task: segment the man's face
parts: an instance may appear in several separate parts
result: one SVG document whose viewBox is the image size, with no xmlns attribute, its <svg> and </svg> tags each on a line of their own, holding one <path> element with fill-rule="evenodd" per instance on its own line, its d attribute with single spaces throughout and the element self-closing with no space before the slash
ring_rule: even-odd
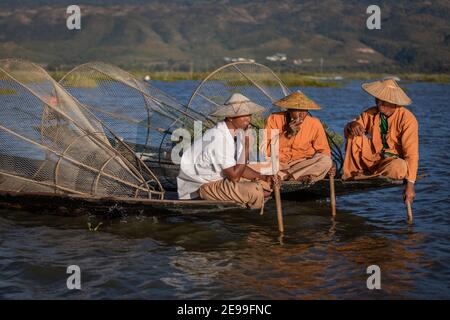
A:
<svg viewBox="0 0 450 320">
<path fill-rule="evenodd" d="M 388 116 L 392 115 L 397 107 L 397 105 L 381 100 L 377 98 L 376 97 L 375 101 L 378 108 L 378 111 Z"/>
<path fill-rule="evenodd" d="M 290 113 L 291 120 L 296 120 L 300 122 L 304 122 L 303 121 L 309 112 L 306 110 L 288 109 L 289 115 Z"/>
<path fill-rule="evenodd" d="M 235 128 L 238 129 L 247 130 L 249 126 L 251 119 L 251 115 L 243 115 L 245 116 L 241 116 L 230 118 L 230 120 Z"/>
</svg>

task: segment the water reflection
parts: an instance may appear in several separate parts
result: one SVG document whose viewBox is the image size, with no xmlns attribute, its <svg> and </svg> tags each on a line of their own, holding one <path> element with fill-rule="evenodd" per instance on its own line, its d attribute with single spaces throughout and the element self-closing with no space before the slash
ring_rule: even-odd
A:
<svg viewBox="0 0 450 320">
<path fill-rule="evenodd" d="M 280 246 L 275 207 L 270 201 L 262 217 L 256 212 L 241 211 L 165 217 L 127 216 L 118 219 L 104 220 L 89 216 L 65 218 L 24 212 L 0 210 L 0 298 L 133 298 L 164 299 L 191 298 L 210 299 L 217 298 L 234 299 L 245 298 L 288 299 L 441 298 L 448 299 L 450 295 L 450 252 L 450 217 L 448 213 L 450 180 L 447 172 L 450 159 L 450 137 L 447 129 L 449 86 L 412 84 L 409 91 L 415 103 L 413 107 L 421 125 L 421 169 L 430 175 L 417 184 L 417 198 L 414 204 L 414 225 L 408 226 L 406 222 L 406 212 L 401 200 L 401 187 L 337 197 L 337 219 L 331 220 L 328 201 L 295 202 L 283 201 L 285 235 Z M 307 88 L 303 91 L 324 106 L 320 117 L 336 130 L 364 108 L 366 99 L 357 82 L 340 89 L 325 89 Z M 66 277 L 65 268 L 71 264 L 79 264 L 83 271 L 83 292 L 68 292 L 65 286 Z M 372 263 L 380 266 L 382 274 L 380 291 L 371 291 L 366 288 L 366 269 Z M 94 226 L 103 223 L 97 232 L 88 230 L 88 221 Z M 187 83 L 180 83 L 176 90 L 186 92 Z"/>
<path fill-rule="evenodd" d="M 391 239 L 362 222 L 356 229 L 344 222 L 336 238 L 336 231 L 324 228 L 313 229 L 320 232 L 304 232 L 300 229 L 294 230 L 293 234 L 285 238 L 283 247 L 277 244 L 273 234 L 265 231 L 251 231 L 244 236 L 239 246 L 219 251 L 196 252 L 172 257 L 171 264 L 177 271 L 173 276 L 165 279 L 169 284 L 199 282 L 195 296 L 190 293 L 190 287 L 176 287 L 182 298 L 202 297 L 207 298 L 211 293 L 222 294 L 228 297 L 283 299 L 308 299 L 388 297 L 407 297 L 414 285 L 414 279 L 408 278 L 414 269 L 426 266 L 428 262 L 423 260 L 423 253 L 417 249 L 424 237 L 420 233 L 408 232 L 404 239 Z M 383 294 L 369 291 L 366 287 L 366 268 L 373 263 L 379 265 L 382 271 Z M 308 218 L 301 216 L 296 219 Z"/>
<path fill-rule="evenodd" d="M 39 244 L 39 252 L 50 257 L 55 255 L 51 248 L 58 252 L 65 251 L 63 261 L 81 259 L 89 268 L 88 278 L 92 279 L 88 296 L 103 297 L 109 294 L 118 294 L 130 297 L 148 297 L 150 286 L 153 291 L 158 288 L 171 293 L 167 298 L 181 298 L 185 299 L 206 298 L 328 299 L 345 298 L 405 298 L 413 291 L 416 280 L 425 274 L 416 270 L 425 270 L 432 262 L 427 260 L 422 251 L 427 236 L 406 224 L 396 232 L 378 225 L 349 211 L 339 211 L 336 219 L 330 218 L 328 202 L 300 203 L 285 201 L 284 207 L 286 233 L 280 246 L 274 204 L 269 201 L 265 215 L 261 216 L 256 212 L 235 212 L 156 218 L 141 216 L 131 216 L 104 221 L 98 232 L 89 231 L 86 224 L 89 220 L 94 226 L 101 220 L 92 217 L 66 218 L 32 215 L 25 213 L 2 212 L 2 229 L 12 228 L 33 229 L 29 234 L 41 237 L 52 236 Z M 51 284 L 56 281 L 54 273 L 63 273 L 64 262 L 53 267 L 49 265 L 27 265 L 25 257 L 33 254 L 33 242 L 27 251 L 15 242 L 15 246 L 24 258 L 19 266 L 20 260 L 9 258 L 10 265 L 3 269 L 10 273 L 14 269 L 23 271 L 18 274 L 9 274 L 20 278 L 23 283 L 38 281 Z M 379 265 L 382 271 L 382 293 L 369 291 L 366 287 L 366 268 L 372 264 Z M 137 269 L 123 262 L 139 260 L 144 264 Z M 74 241 L 79 244 L 90 243 L 83 251 L 74 245 Z M 59 242 L 62 236 L 75 237 L 65 242 Z M 17 239 L 17 235 L 12 239 L 7 240 L 9 246 Z M 137 270 L 146 269 L 145 276 Z M 136 283 L 136 287 L 130 287 L 130 281 Z M 129 268 L 126 278 L 122 273 Z M 59 235 L 55 237 L 55 227 L 58 231 Z"/>
</svg>

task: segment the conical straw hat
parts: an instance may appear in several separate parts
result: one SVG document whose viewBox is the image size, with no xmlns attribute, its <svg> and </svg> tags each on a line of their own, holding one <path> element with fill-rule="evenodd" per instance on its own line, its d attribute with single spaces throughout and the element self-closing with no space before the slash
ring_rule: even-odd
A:
<svg viewBox="0 0 450 320">
<path fill-rule="evenodd" d="M 250 115 L 256 113 L 265 111 L 265 108 L 253 102 L 249 99 L 243 95 L 239 93 L 233 93 L 229 98 L 224 104 L 223 106 L 211 114 L 211 116 L 220 117 L 234 117 L 246 115 Z"/>
<path fill-rule="evenodd" d="M 371 95 L 381 100 L 392 103 L 398 105 L 404 106 L 408 105 L 412 103 L 412 101 L 400 87 L 394 79 L 385 79 L 385 80 L 362 84 L 362 89 Z"/>
<path fill-rule="evenodd" d="M 275 102 L 274 101 L 274 105 L 279 107 L 282 108 L 288 109 L 311 110 L 319 110 L 322 108 L 312 100 L 309 98 L 304 94 L 299 91 L 297 91 Z"/>
</svg>

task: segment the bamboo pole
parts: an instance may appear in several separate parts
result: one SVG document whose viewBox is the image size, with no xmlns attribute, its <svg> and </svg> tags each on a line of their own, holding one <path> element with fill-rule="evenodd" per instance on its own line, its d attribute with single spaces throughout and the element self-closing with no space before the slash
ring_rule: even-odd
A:
<svg viewBox="0 0 450 320">
<path fill-rule="evenodd" d="M 330 202 L 331 214 L 333 218 L 336 216 L 336 202 L 335 189 L 334 178 L 334 174 L 330 174 L 329 176 L 330 188 Z"/>
<path fill-rule="evenodd" d="M 284 232 L 284 227 L 282 209 L 281 202 L 280 189 L 280 185 L 278 180 L 276 168 L 277 168 L 277 162 L 274 144 L 272 139 L 271 145 L 271 149 L 272 171 L 275 177 L 274 184 L 274 191 L 276 206 L 279 231 L 282 235 Z"/>
<path fill-rule="evenodd" d="M 412 224 L 413 220 L 413 216 L 412 211 L 411 204 L 408 200 L 407 202 L 405 202 L 407 210 L 408 219 L 408 223 L 411 224 Z"/>
<path fill-rule="evenodd" d="M 278 225 L 280 233 L 284 233 L 284 227 L 282 210 L 281 201 L 280 191 L 280 187 L 278 181 L 277 181 L 274 186 L 274 191 L 276 204 L 277 214 Z"/>
</svg>

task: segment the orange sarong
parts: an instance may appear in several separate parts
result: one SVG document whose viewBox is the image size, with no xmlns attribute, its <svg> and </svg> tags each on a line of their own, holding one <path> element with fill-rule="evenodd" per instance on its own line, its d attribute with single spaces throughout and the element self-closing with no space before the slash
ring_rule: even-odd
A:
<svg viewBox="0 0 450 320">
<path fill-rule="evenodd" d="M 387 143 L 390 147 L 384 151 L 400 156 L 384 158 L 382 154 L 383 146 L 380 130 L 380 116 L 377 108 L 373 107 L 363 112 L 357 120 L 365 129 L 368 135 L 355 137 L 347 136 L 346 153 L 343 168 L 343 179 L 362 179 L 382 175 L 394 179 L 407 179 L 408 181 L 415 182 L 417 175 L 419 154 L 418 139 L 418 124 L 416 119 L 412 113 L 404 107 L 397 107 L 393 114 L 388 118 L 388 132 L 386 138 Z"/>
</svg>

